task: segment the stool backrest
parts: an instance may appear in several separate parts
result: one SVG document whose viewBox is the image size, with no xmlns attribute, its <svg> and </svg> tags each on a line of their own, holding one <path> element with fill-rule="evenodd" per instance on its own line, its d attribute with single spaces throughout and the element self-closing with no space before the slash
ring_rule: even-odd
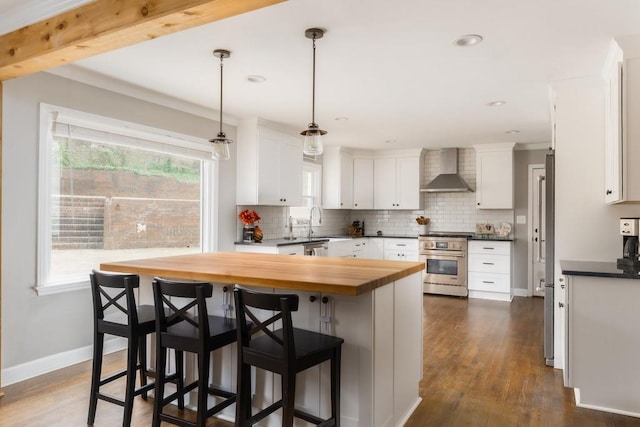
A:
<svg viewBox="0 0 640 427">
<path fill-rule="evenodd" d="M 207 282 L 182 282 L 163 279 L 155 277 L 152 282 L 156 319 L 156 333 L 160 334 L 165 333 L 169 327 L 185 322 L 195 328 L 200 339 L 204 342 L 204 338 L 209 337 L 209 332 L 208 313 L 206 303 L 206 299 L 212 296 L 213 288 L 212 284 Z M 181 298 L 179 306 L 171 300 L 172 297 Z M 196 316 L 190 313 L 190 310 L 195 308 Z"/>
<path fill-rule="evenodd" d="M 90 278 L 93 302 L 94 314 L 94 321 L 105 320 L 105 311 L 111 308 L 116 310 L 125 315 L 129 325 L 137 325 L 138 321 L 135 298 L 133 290 L 139 287 L 139 276 L 132 274 L 109 274 L 100 272 L 93 270 L 90 274 Z"/>
<path fill-rule="evenodd" d="M 275 343 L 282 348 L 283 358 L 291 360 L 295 359 L 295 348 L 291 313 L 298 310 L 299 298 L 297 294 L 278 294 L 257 292 L 240 286 L 235 286 L 234 291 L 238 337 L 238 346 L 241 351 L 249 346 L 252 336 L 258 333 L 262 333 L 269 337 Z M 260 320 L 258 310 L 277 312 L 265 320 Z M 272 325 L 281 320 L 282 336 L 274 334 Z"/>
</svg>

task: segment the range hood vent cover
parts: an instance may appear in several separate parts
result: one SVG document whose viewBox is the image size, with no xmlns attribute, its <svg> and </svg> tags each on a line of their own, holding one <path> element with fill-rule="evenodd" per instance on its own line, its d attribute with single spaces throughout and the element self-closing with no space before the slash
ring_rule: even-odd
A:
<svg viewBox="0 0 640 427">
<path fill-rule="evenodd" d="M 471 192 L 473 191 L 462 177 L 457 172 L 457 148 L 440 149 L 440 174 L 428 184 L 425 188 L 421 189 L 421 192 Z"/>
</svg>

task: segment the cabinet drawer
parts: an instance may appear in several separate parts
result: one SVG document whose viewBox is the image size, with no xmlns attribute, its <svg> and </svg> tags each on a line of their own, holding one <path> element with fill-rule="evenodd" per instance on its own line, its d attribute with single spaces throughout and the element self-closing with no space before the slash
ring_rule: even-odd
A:
<svg viewBox="0 0 640 427">
<path fill-rule="evenodd" d="M 510 257 L 505 255 L 483 255 L 473 254 L 469 256 L 468 263 L 468 270 L 474 272 L 487 273 L 510 274 Z"/>
<path fill-rule="evenodd" d="M 511 244 L 510 242 L 483 241 L 469 241 L 468 246 L 468 252 L 478 254 L 485 254 L 508 255 L 510 254 Z"/>
<path fill-rule="evenodd" d="M 505 293 L 510 291 L 510 283 L 509 276 L 507 275 L 470 272 L 468 278 L 468 289 L 473 290 L 484 291 L 501 292 Z"/>
</svg>

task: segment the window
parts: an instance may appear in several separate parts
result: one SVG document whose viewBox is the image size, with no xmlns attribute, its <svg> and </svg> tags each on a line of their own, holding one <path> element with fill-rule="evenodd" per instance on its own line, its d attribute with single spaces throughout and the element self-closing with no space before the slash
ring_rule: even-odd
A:
<svg viewBox="0 0 640 427">
<path fill-rule="evenodd" d="M 54 293 L 88 286 L 88 274 L 103 262 L 209 251 L 215 249 L 211 233 L 214 228 L 214 204 L 216 165 L 211 159 L 211 149 L 207 141 L 183 135 L 49 105 L 41 104 L 40 179 L 39 180 L 38 233 L 38 274 L 36 290 L 38 294 Z"/>
<path fill-rule="evenodd" d="M 299 207 L 291 207 L 289 215 L 293 217 L 295 225 L 306 225 L 308 222 L 310 211 L 313 206 L 321 206 L 321 194 L 322 168 L 319 164 L 308 162 L 303 162 L 303 176 L 302 180 L 303 186 L 302 194 L 303 206 Z M 319 217 L 314 214 L 314 226 L 319 225 Z"/>
</svg>

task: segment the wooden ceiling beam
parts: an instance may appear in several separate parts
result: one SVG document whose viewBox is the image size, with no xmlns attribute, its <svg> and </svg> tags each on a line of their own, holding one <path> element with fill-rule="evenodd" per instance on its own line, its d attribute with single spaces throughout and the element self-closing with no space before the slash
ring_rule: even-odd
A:
<svg viewBox="0 0 640 427">
<path fill-rule="evenodd" d="M 182 30 L 205 24 L 285 1 L 281 0 L 96 0 L 83 6 L 4 35 L 0 36 L 0 81 L 41 71 L 116 49 Z"/>
</svg>

